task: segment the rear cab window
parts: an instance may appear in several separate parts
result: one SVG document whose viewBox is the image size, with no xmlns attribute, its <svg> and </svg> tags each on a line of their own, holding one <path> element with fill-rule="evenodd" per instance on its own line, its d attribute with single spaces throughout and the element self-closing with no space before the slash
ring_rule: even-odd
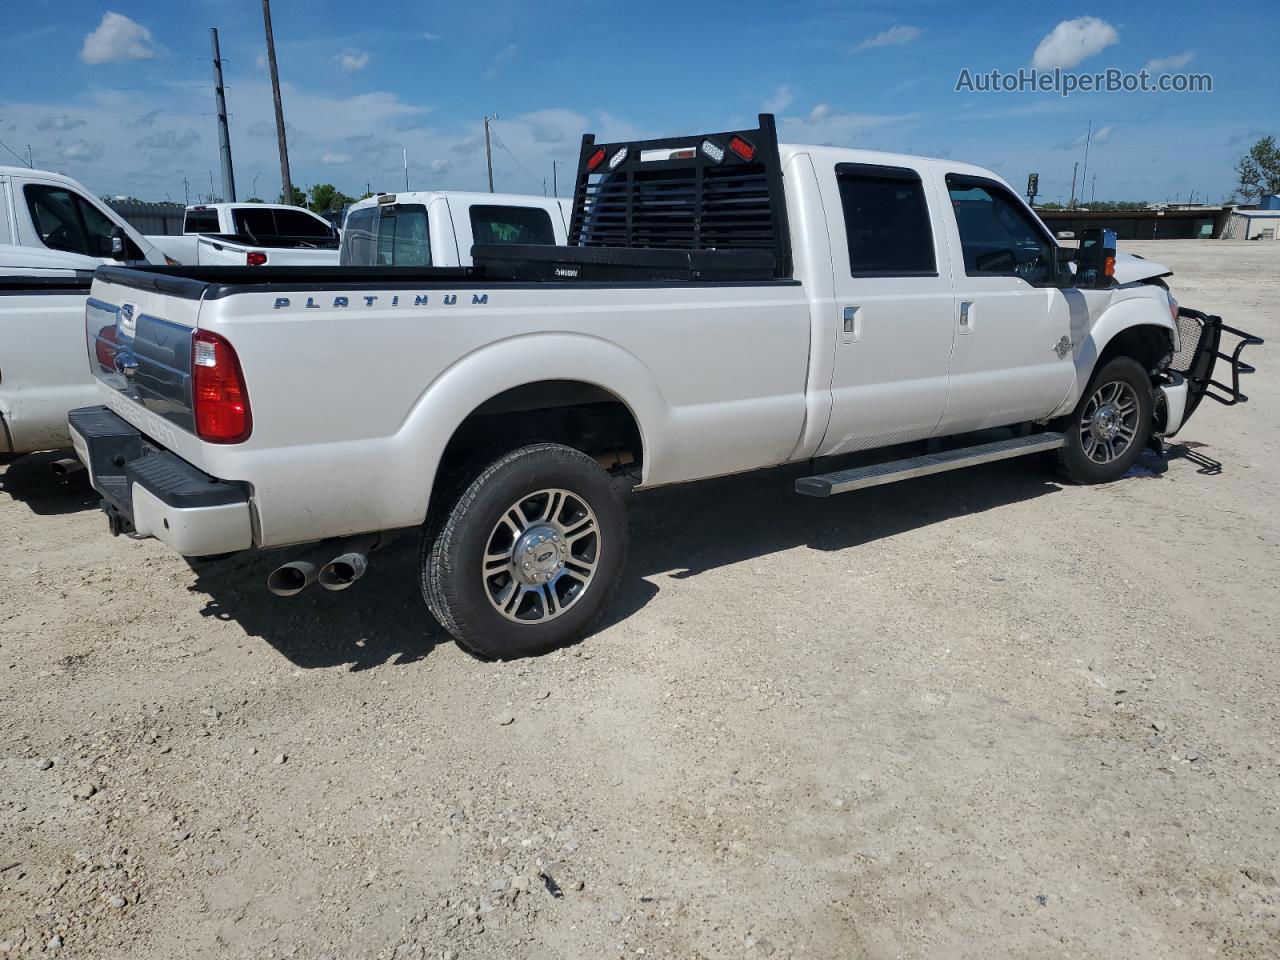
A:
<svg viewBox="0 0 1280 960">
<path fill-rule="evenodd" d="M 469 211 L 473 241 L 478 244 L 521 244 L 554 245 L 556 241 L 552 222 L 548 212 L 541 208 L 480 204 L 471 206 Z"/>
<path fill-rule="evenodd" d="M 293 237 L 315 239 L 328 239 L 332 237 L 332 229 L 325 221 L 298 210 L 278 209 L 266 207 L 258 208 L 249 207 L 234 210 L 233 217 L 237 234 L 254 238 L 271 237 Z"/>
<path fill-rule="evenodd" d="M 983 178 L 948 173 L 946 182 L 961 243 L 966 276 L 1017 276 L 1032 285 L 1053 285 L 1055 281 L 1055 244 L 1012 194 L 997 182 Z"/>
<path fill-rule="evenodd" d="M 921 176 L 910 168 L 851 163 L 838 165 L 836 171 L 846 232 L 851 274 L 855 277 L 937 277 L 935 249 L 927 201 Z"/>
<path fill-rule="evenodd" d="M 219 234 L 219 219 L 217 210 L 211 209 L 188 209 L 185 214 L 183 230 L 185 234 Z"/>
</svg>

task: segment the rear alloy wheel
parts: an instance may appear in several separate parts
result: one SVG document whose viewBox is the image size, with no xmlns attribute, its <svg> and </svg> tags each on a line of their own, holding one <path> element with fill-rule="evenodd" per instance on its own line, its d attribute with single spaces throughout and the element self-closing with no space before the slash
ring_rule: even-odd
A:
<svg viewBox="0 0 1280 960">
<path fill-rule="evenodd" d="M 555 444 L 536 444 L 507 453 L 483 469 L 424 537 L 422 557 L 423 594 L 433 614 L 461 645 L 481 656 L 499 659 L 535 654 L 582 638 L 601 617 L 622 573 L 628 543 L 625 510 L 609 476 L 593 459 L 579 451 Z"/>
<path fill-rule="evenodd" d="M 1149 437 L 1152 425 L 1153 403 L 1150 382 L 1143 367 L 1130 357 L 1117 357 L 1108 362 L 1092 379 L 1075 411 L 1068 417 L 1065 429 L 1066 444 L 1059 452 L 1059 465 L 1069 478 L 1079 483 L 1101 483 L 1119 479 L 1134 465 Z"/>
</svg>

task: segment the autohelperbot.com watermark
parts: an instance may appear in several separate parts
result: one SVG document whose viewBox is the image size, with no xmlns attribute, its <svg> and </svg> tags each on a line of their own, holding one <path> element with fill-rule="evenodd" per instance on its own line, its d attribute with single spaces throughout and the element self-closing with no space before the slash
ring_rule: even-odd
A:
<svg viewBox="0 0 1280 960">
<path fill-rule="evenodd" d="M 1140 92 L 1211 93 L 1213 88 L 1212 74 L 1183 72 L 1153 73 L 1145 69 L 1134 72 L 1113 68 L 1091 73 L 1069 72 L 1059 68 L 1051 70 L 1024 68 L 1014 71 L 995 70 L 976 72 L 963 67 L 956 81 L 955 92 L 990 93 L 1034 92 L 1053 93 L 1066 97 L 1078 92 L 1127 93 Z"/>
</svg>

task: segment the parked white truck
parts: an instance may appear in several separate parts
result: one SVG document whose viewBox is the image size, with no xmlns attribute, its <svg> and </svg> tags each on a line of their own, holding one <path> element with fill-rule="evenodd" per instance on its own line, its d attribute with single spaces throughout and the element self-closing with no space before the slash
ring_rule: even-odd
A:
<svg viewBox="0 0 1280 960">
<path fill-rule="evenodd" d="M 477 243 L 564 245 L 567 241 L 567 212 L 564 200 L 535 196 L 447 191 L 379 194 L 353 204 L 347 214 L 340 256 L 342 266 L 470 267 L 472 246 Z"/>
<path fill-rule="evenodd" d="M 629 533 L 618 482 L 633 476 L 644 488 L 876 449 L 878 460 L 796 479 L 797 493 L 820 496 L 1017 455 L 1048 452 L 1076 482 L 1105 482 L 1123 476 L 1147 444 L 1177 431 L 1203 395 L 1238 403 L 1244 336 L 1230 354 L 1221 349 L 1222 320 L 1177 307 L 1152 264 L 1116 282 L 1114 236 L 1098 231 L 1077 252 L 1064 250 L 1008 185 L 987 170 L 957 162 L 821 146 L 777 145 L 771 116 L 758 129 L 644 142 L 582 145 L 568 247 L 476 245 L 474 269 L 353 267 L 327 271 L 101 269 L 88 307 L 87 334 L 102 403 L 71 413 L 72 435 L 115 532 L 160 539 L 185 555 L 326 542 L 273 572 L 268 584 L 278 593 L 295 593 L 316 578 L 331 589 L 346 586 L 365 570 L 367 553 L 392 531 L 420 528 L 422 593 L 438 622 L 468 649 L 494 658 L 529 654 L 581 637 L 598 621 L 623 570 Z M 1212 380 L 1219 355 L 1228 357 L 1231 384 Z"/>
<path fill-rule="evenodd" d="M 323 218 L 302 207 L 263 203 L 211 203 L 190 205 L 185 210 L 183 234 L 179 236 L 154 236 L 150 239 L 173 259 L 183 264 L 211 266 L 320 266 L 337 264 L 340 232 Z"/>
<path fill-rule="evenodd" d="M 166 263 L 163 253 L 75 179 L 56 173 L 19 167 L 0 167 L 0 456 L 70 445 L 65 415 L 71 408 L 92 402 L 96 395 L 93 379 L 85 367 L 82 319 L 94 269 L 104 263 L 132 261 Z"/>
</svg>

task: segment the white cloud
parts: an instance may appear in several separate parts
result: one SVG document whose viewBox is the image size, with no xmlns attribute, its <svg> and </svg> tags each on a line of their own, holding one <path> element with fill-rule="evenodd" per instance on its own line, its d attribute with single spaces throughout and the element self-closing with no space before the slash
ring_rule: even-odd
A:
<svg viewBox="0 0 1280 960">
<path fill-rule="evenodd" d="M 436 40 L 441 39 L 441 35 L 430 32 L 423 32 L 420 36 L 422 40 L 432 41 Z"/>
<path fill-rule="evenodd" d="M 1092 132 L 1091 138 L 1088 131 L 1075 138 L 1058 144 L 1056 149 L 1067 150 L 1076 150 L 1084 148 L 1087 142 L 1096 145 L 1108 143 L 1116 129 L 1112 123 L 1103 126 Z"/>
<path fill-rule="evenodd" d="M 350 163 L 352 159 L 350 154 L 339 152 L 325 152 L 319 157 L 319 162 L 324 165 L 342 165 Z"/>
<path fill-rule="evenodd" d="M 483 76 L 484 80 L 491 80 L 495 79 L 501 66 L 512 59 L 515 55 L 517 51 L 516 45 L 512 44 L 506 47 L 495 55 Z"/>
<path fill-rule="evenodd" d="M 1166 57 L 1153 59 L 1147 62 L 1144 69 L 1151 73 L 1161 73 L 1179 69 L 1188 65 L 1196 56 L 1195 49 Z"/>
<path fill-rule="evenodd" d="M 124 15 L 109 11 L 104 14 L 99 26 L 85 37 L 80 56 L 85 63 L 94 64 L 154 58 L 161 49 L 155 44 L 150 30 Z"/>
<path fill-rule="evenodd" d="M 857 50 L 864 50 L 882 47 L 905 45 L 915 40 L 922 32 L 918 27 L 906 25 L 896 25 L 872 37 L 866 39 L 858 45 Z"/>
<path fill-rule="evenodd" d="M 883 115 L 848 112 L 837 109 L 824 102 L 814 107 L 805 117 L 783 117 L 779 119 L 780 134 L 787 142 L 845 146 L 853 144 L 864 134 L 874 129 L 894 125 L 908 123 L 918 118 L 918 114 Z"/>
<path fill-rule="evenodd" d="M 361 70 L 367 66 L 370 60 L 369 51 L 349 49 L 334 57 L 344 72 L 351 73 Z"/>
<path fill-rule="evenodd" d="M 1032 66 L 1039 69 L 1071 68 L 1106 48 L 1119 42 L 1118 32 L 1110 24 L 1096 17 L 1087 16 L 1063 21 L 1041 40 L 1033 54 Z"/>
<path fill-rule="evenodd" d="M 766 99 L 762 104 L 762 111 L 769 113 L 780 113 L 793 103 L 795 99 L 794 93 L 790 86 L 782 85 L 777 88 L 772 96 Z"/>
</svg>

